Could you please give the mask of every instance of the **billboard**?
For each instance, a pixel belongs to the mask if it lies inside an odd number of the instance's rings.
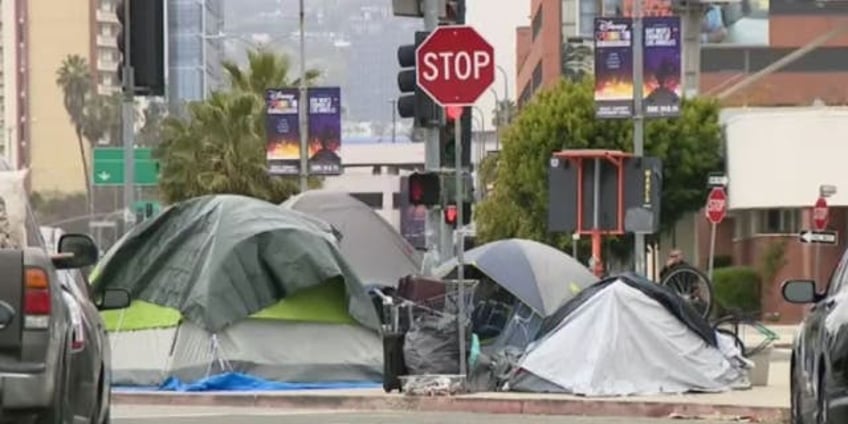
[[[701,34],[701,42],[706,45],[724,45],[761,46],[769,44],[769,18],[770,4],[769,0],[742,0],[735,2],[716,2],[704,1],[706,8],[702,21]],[[643,17],[665,17],[674,15],[672,0],[643,0]],[[604,16],[632,17],[634,0],[604,0]]]
[[[310,87],[307,92],[309,168],[310,175],[337,175],[342,173],[341,159],[339,154],[341,143],[341,99],[339,87]],[[299,175],[300,169],[299,89],[295,88],[267,89],[265,98],[266,112],[266,156],[269,172],[274,175]]]
[[[644,96],[643,100],[644,116],[648,118],[657,117],[671,117],[679,115],[682,94],[681,73],[681,23],[679,17],[667,16],[644,18],[644,38],[643,75],[644,79],[643,90]]]
[[[628,118],[633,115],[632,36],[632,23],[629,18],[617,17],[596,18],[594,22],[595,64],[595,91],[594,95],[596,116],[600,118]]]

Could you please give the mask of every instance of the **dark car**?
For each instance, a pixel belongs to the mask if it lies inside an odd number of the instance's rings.
[[[82,271],[75,269],[57,271],[71,316],[72,331],[70,371],[70,380],[75,387],[80,388],[69,393],[69,403],[72,407],[73,415],[79,417],[97,418],[85,422],[108,423],[111,387],[109,368],[111,361],[111,353],[108,335],[97,306],[92,302],[89,283]],[[124,302],[120,293],[117,297],[113,294],[109,300],[109,307],[128,306],[129,300]]]
[[[86,331],[82,323],[98,312],[85,312],[91,309],[117,309],[127,307],[130,302],[129,293],[121,290],[110,290],[103,293],[96,308],[87,297],[76,297],[64,283],[60,273],[93,265],[97,261],[98,249],[88,235],[66,234],[58,242],[58,254],[51,255],[42,247],[26,247],[19,249],[0,249],[0,275],[5,276],[0,288],[0,420],[17,419],[34,415],[36,423],[53,424],[70,422],[107,423],[109,418],[108,411],[109,397],[108,360],[101,350],[80,337]],[[97,360],[96,371],[84,369],[83,363]],[[96,326],[98,321],[90,320]]]
[[[800,304],[813,304],[800,327],[794,341],[791,362],[791,412],[793,424],[821,424],[848,423],[848,250],[831,275],[826,291],[818,292],[815,280],[795,280],[784,282],[782,289],[783,296],[788,302]]]

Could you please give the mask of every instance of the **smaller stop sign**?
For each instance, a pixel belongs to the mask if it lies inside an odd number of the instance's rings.
[[[812,212],[812,218],[815,230],[820,231],[825,230],[828,224],[829,220],[829,208],[826,199],[823,197],[819,197],[815,203]]]
[[[723,187],[715,187],[710,192],[707,199],[706,212],[707,219],[713,224],[719,224],[726,217],[727,207],[727,196]]]

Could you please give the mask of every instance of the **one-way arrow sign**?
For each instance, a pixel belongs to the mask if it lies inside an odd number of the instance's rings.
[[[835,231],[824,231],[802,230],[799,235],[800,240],[805,243],[831,244],[832,245],[837,244],[838,237],[838,233]]]

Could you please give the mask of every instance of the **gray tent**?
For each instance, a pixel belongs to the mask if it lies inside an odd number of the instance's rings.
[[[597,283],[567,303],[546,321],[538,339],[529,347],[518,363],[516,372],[509,382],[509,389],[519,391],[564,393],[589,396],[614,396],[658,394],[662,393],[711,392],[750,387],[746,371],[752,364],[741,356],[731,338],[715,333],[709,324],[672,291],[635,274],[629,273]]]
[[[345,259],[364,283],[396,287],[401,277],[419,272],[421,267],[421,255],[391,225],[370,207],[347,193],[324,190],[311,190],[291,198],[281,205],[285,208],[294,209],[306,215],[320,219],[332,225],[341,235],[340,249]]]
[[[260,200],[240,196],[222,195],[196,198],[177,204],[133,229],[108,252],[91,276],[96,291],[108,287],[127,288],[135,298],[130,308],[102,313],[111,335],[115,384],[158,385],[170,376],[189,381],[232,370],[271,380],[292,382],[377,381],[382,373],[382,351],[377,329],[380,321],[362,284],[343,258],[329,224]]]
[[[475,314],[485,313],[492,322],[491,326],[499,328],[497,341],[490,346],[497,348],[508,346],[523,348],[534,338],[544,318],[556,312],[559,307],[598,280],[587,268],[570,256],[550,246],[535,241],[520,239],[507,239],[486,244],[465,252],[469,278],[480,277],[499,286],[519,301],[516,305],[501,299],[481,299],[479,295],[475,295]],[[455,258],[435,269],[434,275],[440,278],[455,278],[457,263]],[[485,284],[481,283],[476,292],[485,291]]]

